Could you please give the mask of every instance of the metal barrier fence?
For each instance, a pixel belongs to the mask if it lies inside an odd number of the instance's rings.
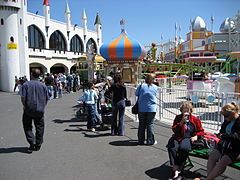
[[[159,93],[157,97],[158,101],[158,107],[157,112],[156,119],[168,124],[172,124],[174,119],[177,114],[180,114],[180,107],[183,102],[187,101],[191,101],[193,105],[193,113],[201,119],[204,128],[211,130],[219,130],[222,123],[223,119],[222,115],[220,113],[221,107],[227,103],[234,101],[238,104],[240,104],[240,93],[225,93],[227,94],[217,92],[209,91],[200,91],[182,89],[170,88],[160,88]],[[127,86],[127,91],[128,99],[131,99],[132,105],[136,103],[136,98],[135,94],[136,88],[133,86]],[[130,108],[126,110],[130,112]]]

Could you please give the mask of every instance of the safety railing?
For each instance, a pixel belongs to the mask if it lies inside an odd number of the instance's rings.
[[[211,130],[219,130],[220,127],[223,121],[223,118],[220,113],[221,107],[225,104],[233,101],[240,105],[240,93],[222,93],[211,91],[201,91],[181,89],[171,88],[163,88],[159,87],[159,92],[157,96],[158,102],[158,106],[156,118],[158,120],[168,124],[172,124],[174,119],[177,114],[181,114],[179,109],[182,103],[186,101],[191,101],[193,105],[193,114],[199,117],[201,120],[204,128]],[[127,86],[127,91],[128,99],[131,99],[132,105],[136,103],[136,98],[135,94],[136,88],[133,86]],[[131,115],[131,107],[126,109]],[[137,118],[134,119],[137,120]]]

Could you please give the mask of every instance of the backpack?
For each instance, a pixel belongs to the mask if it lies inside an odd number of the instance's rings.
[[[205,132],[203,136],[199,136],[197,140],[192,143],[193,150],[194,149],[210,149],[216,146],[220,140],[217,136],[216,134],[208,132]]]

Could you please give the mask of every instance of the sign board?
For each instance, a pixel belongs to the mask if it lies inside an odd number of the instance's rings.
[[[7,47],[9,50],[16,49],[17,49],[17,44],[15,43],[9,43],[8,42]]]

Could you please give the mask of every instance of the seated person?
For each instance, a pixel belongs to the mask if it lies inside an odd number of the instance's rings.
[[[240,125],[239,106],[232,102],[233,103],[229,103],[222,107],[221,113],[224,117],[224,121],[221,127],[219,137],[220,135],[220,141],[217,145],[216,147],[209,155],[207,166],[207,176],[206,180],[210,180],[214,179],[222,174],[226,169],[227,165],[228,165],[238,160],[240,160],[240,150],[239,146],[240,142]]]
[[[173,171],[171,177],[168,179],[181,179],[180,173],[184,166],[186,160],[192,148],[191,145],[193,141],[197,140],[198,136],[202,136],[204,133],[200,119],[195,116],[192,114],[193,108],[191,102],[183,102],[183,103],[180,108],[181,114],[177,115],[176,116],[173,123],[172,129],[174,133],[173,135],[169,140],[167,145],[170,161],[171,166],[172,164],[172,169]]]

